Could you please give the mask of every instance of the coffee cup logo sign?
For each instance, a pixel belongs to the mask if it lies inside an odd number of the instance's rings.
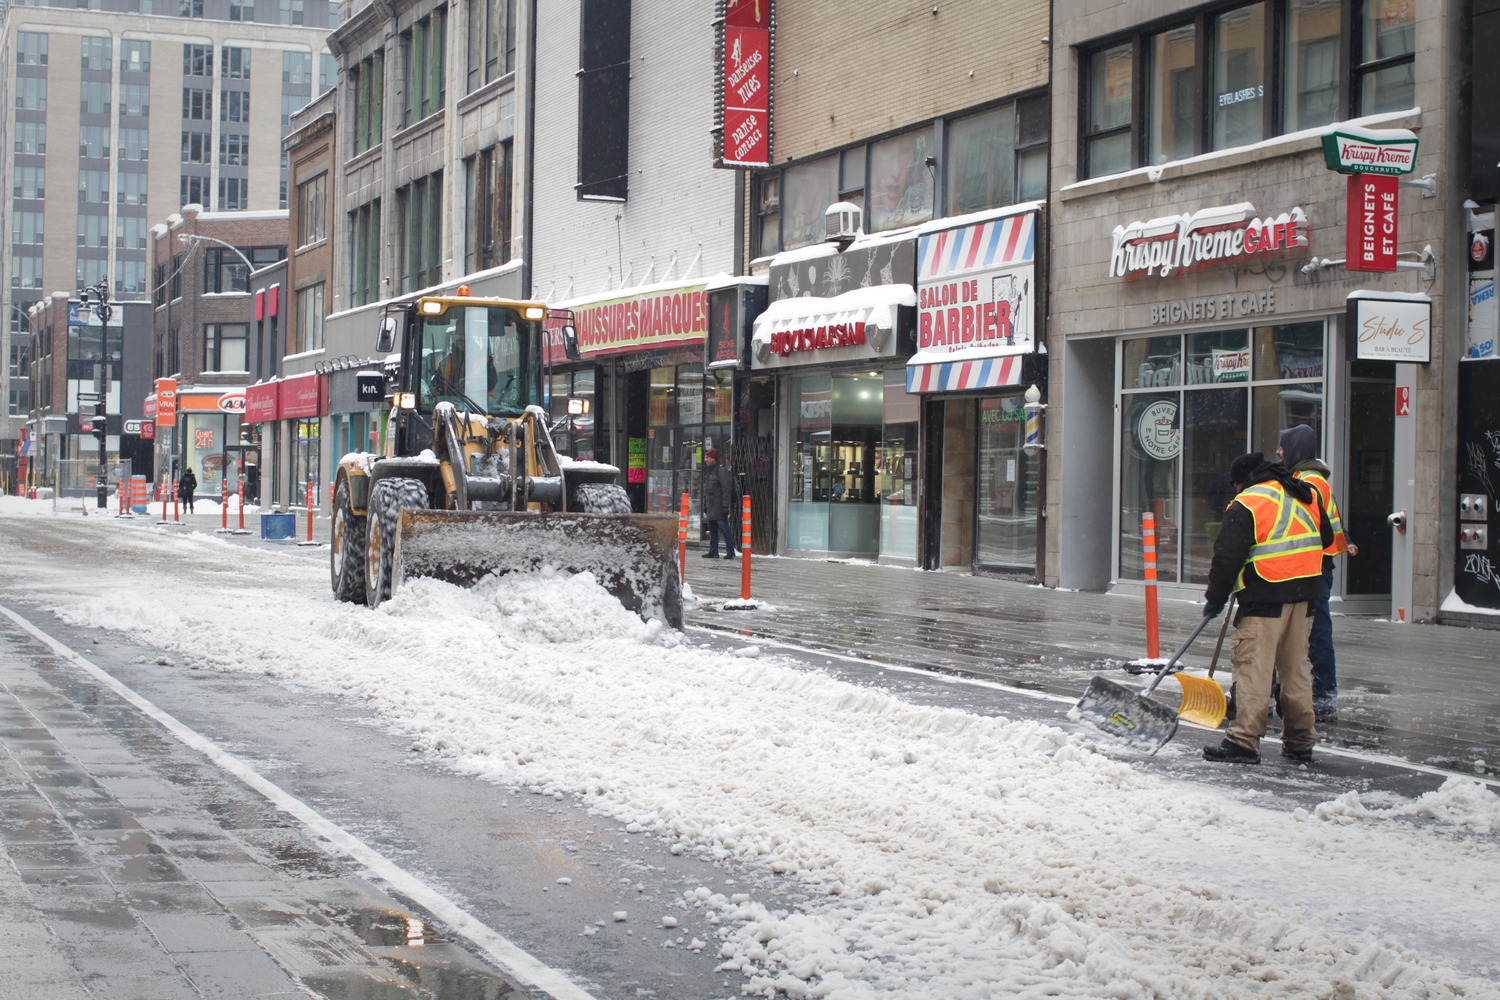
[[[1166,461],[1176,458],[1181,451],[1181,429],[1178,423],[1178,407],[1176,401],[1160,400],[1146,406],[1138,417],[1136,429],[1138,442],[1145,453],[1154,459]]]
[[[1136,277],[1155,273],[1165,278],[1177,271],[1200,267],[1215,261],[1240,259],[1307,246],[1309,226],[1305,212],[1299,206],[1274,217],[1259,217],[1250,203],[1208,208],[1192,213],[1117,226],[1113,229],[1109,277]]]

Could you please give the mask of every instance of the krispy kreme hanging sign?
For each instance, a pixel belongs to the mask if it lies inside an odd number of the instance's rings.
[[[1251,203],[1208,208],[1191,213],[1117,226],[1113,229],[1109,276],[1127,278],[1155,274],[1165,278],[1177,271],[1198,268],[1216,261],[1244,259],[1308,245],[1308,219],[1300,206],[1277,216],[1260,217]]]

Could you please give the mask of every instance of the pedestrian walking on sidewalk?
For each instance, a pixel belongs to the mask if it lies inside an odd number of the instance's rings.
[[[193,513],[194,495],[198,484],[197,479],[190,467],[184,471],[179,481],[178,493],[186,513]]]
[[[725,549],[724,559],[734,559],[736,554],[735,537],[729,522],[729,514],[736,497],[734,478],[730,470],[718,462],[718,451],[708,447],[704,452],[700,491],[701,516],[708,524],[710,540],[709,551],[703,554],[703,558],[718,558],[719,537],[722,532]]]
[[[1317,492],[1280,463],[1263,463],[1249,475],[1248,484],[1227,507],[1214,548],[1203,614],[1212,618],[1221,612],[1231,593],[1236,593],[1239,603],[1231,660],[1237,695],[1237,713],[1221,743],[1204,748],[1204,759],[1237,763],[1260,763],[1259,742],[1265,732],[1273,673],[1281,682],[1282,755],[1298,762],[1310,762],[1317,736],[1312,700],[1308,643],[1311,627],[1311,603],[1321,591],[1322,554],[1334,539]]]
[[[1330,468],[1316,456],[1318,445],[1317,434],[1308,425],[1299,425],[1282,431],[1277,457],[1298,479],[1306,481],[1318,492],[1334,534],[1334,541],[1324,552],[1321,577],[1321,596],[1314,601],[1309,657],[1311,663],[1313,703],[1317,722],[1337,722],[1337,691],[1336,662],[1329,602],[1331,595],[1334,557],[1342,554],[1357,555],[1358,547],[1348,542],[1342,523],[1340,513],[1329,482]]]

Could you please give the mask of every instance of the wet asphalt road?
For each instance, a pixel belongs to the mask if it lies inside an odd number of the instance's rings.
[[[0,789],[0,833],[11,856],[32,857],[27,890],[58,933],[80,979],[93,974],[95,997],[242,996],[269,993],[353,998],[421,994],[452,999],[544,995],[507,979],[468,940],[316,837],[14,624],[0,618],[0,653],[7,703],[0,705],[0,736],[10,768]],[[116,633],[68,627],[11,588],[1,602],[196,732],[248,762],[261,774],[464,908],[474,917],[599,998],[738,996],[738,973],[717,973],[717,939],[707,910],[688,905],[683,894],[699,887],[792,907],[805,900],[795,882],[759,869],[671,853],[666,843],[590,815],[577,804],[454,774],[418,753],[353,700],[326,695],[261,676],[190,670]],[[1415,795],[1437,787],[1442,777],[1351,757],[1324,755],[1312,771],[1278,763],[1258,769],[1207,768],[1196,756],[1197,734],[1185,733],[1158,758],[1109,749],[1169,776],[1213,782],[1232,790],[1275,790],[1284,808],[1312,805],[1352,788]],[[1064,725],[1068,703],[1055,696],[816,652],[787,650],[761,640],[765,647],[859,684],[879,684],[915,701]],[[63,524],[5,522],[9,542],[84,575],[100,560]],[[96,966],[100,949],[142,967],[117,991]],[[723,647],[743,645],[741,635],[694,628],[691,640]],[[676,929],[661,928],[663,914],[678,918]],[[303,550],[320,568],[327,553]],[[181,930],[213,926],[220,937]]]

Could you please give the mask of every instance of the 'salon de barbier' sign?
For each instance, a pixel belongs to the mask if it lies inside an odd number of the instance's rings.
[[[1275,217],[1258,217],[1252,204],[1244,203],[1203,209],[1193,213],[1135,222],[1113,229],[1109,276],[1132,277],[1156,273],[1165,278],[1176,271],[1194,268],[1215,261],[1249,257],[1308,245],[1308,219],[1300,206]]]

